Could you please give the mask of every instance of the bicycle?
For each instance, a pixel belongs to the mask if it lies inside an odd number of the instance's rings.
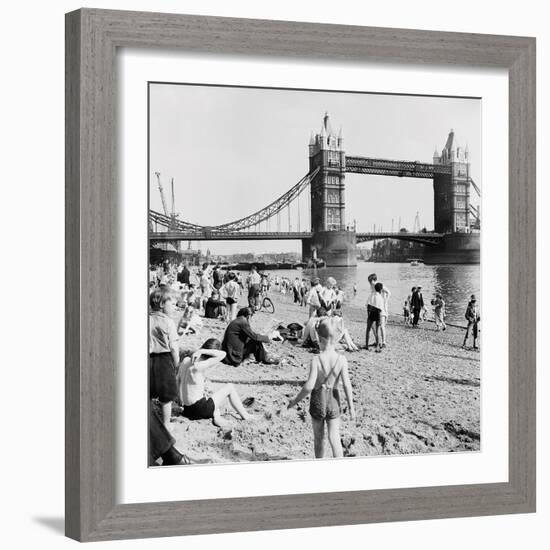
[[[267,313],[274,314],[275,310],[275,307],[271,299],[268,297],[267,292],[263,291],[256,296],[256,300],[253,306],[255,312],[259,312],[261,310],[265,310]]]

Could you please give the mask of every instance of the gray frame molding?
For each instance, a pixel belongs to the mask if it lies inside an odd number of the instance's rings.
[[[535,66],[535,38],[455,33],[121,11],[82,9],[66,15],[66,535],[84,541],[354,524],[452,517],[535,512]],[[363,61],[401,62],[507,68],[509,72],[509,207],[510,246],[509,267],[510,286],[509,415],[509,481],[504,483],[226,499],[187,502],[116,504],[114,498],[115,369],[117,356],[115,264],[116,197],[115,134],[115,55],[118,47],[169,48],[208,53],[236,53],[256,56]]]

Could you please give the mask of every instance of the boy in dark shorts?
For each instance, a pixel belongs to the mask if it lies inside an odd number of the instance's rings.
[[[381,314],[385,306],[382,294],[383,287],[382,283],[377,282],[374,286],[374,291],[371,293],[367,302],[367,317],[366,340],[366,348],[369,352],[369,337],[371,329],[374,324],[375,330],[375,352],[380,353],[381,351],[379,333],[380,335]]]
[[[170,290],[165,287],[153,291],[150,296],[149,337],[149,361],[150,371],[149,386],[151,398],[158,398],[161,404],[162,418],[165,426],[169,426],[171,414],[171,403],[177,396],[176,370],[179,362],[179,338],[175,323],[170,317],[175,308],[175,300]]]

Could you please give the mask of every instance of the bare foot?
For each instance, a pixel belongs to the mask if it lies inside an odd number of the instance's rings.
[[[201,464],[212,463],[212,459],[195,459],[190,457],[184,454],[181,460],[178,465],[184,465]]]
[[[212,419],[212,423],[216,426],[225,430],[231,428],[231,423],[228,422],[222,419],[221,416],[217,415]]]

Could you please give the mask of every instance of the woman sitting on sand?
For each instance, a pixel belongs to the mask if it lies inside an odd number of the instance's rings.
[[[207,398],[205,394],[205,382],[204,371],[220,363],[226,357],[226,352],[221,350],[221,343],[216,339],[212,338],[207,340],[199,350],[194,353],[191,357],[187,357],[181,362],[177,377],[179,396],[184,407],[183,415],[191,420],[212,419],[215,426],[226,427],[230,425],[221,418],[220,409],[226,398],[236,412],[240,415],[243,420],[248,420],[254,417],[247,413],[233,385],[228,383]]]
[[[321,353],[312,359],[308,379],[296,397],[290,400],[287,407],[289,409],[293,407],[304,398],[311,394],[310,405],[314,438],[314,450],[316,458],[324,458],[324,442],[325,422],[327,427],[329,441],[334,457],[343,457],[343,451],[340,439],[340,400],[337,386],[340,380],[343,384],[351,419],[355,420],[355,413],[352,390],[348,370],[347,358],[335,351],[335,328],[332,319],[326,318],[321,321],[317,329],[320,339]]]
[[[345,350],[351,352],[359,351],[358,346],[354,343],[348,330],[345,326],[341,311],[337,309],[334,313],[332,320],[334,325],[335,335],[335,342],[342,344]]]

